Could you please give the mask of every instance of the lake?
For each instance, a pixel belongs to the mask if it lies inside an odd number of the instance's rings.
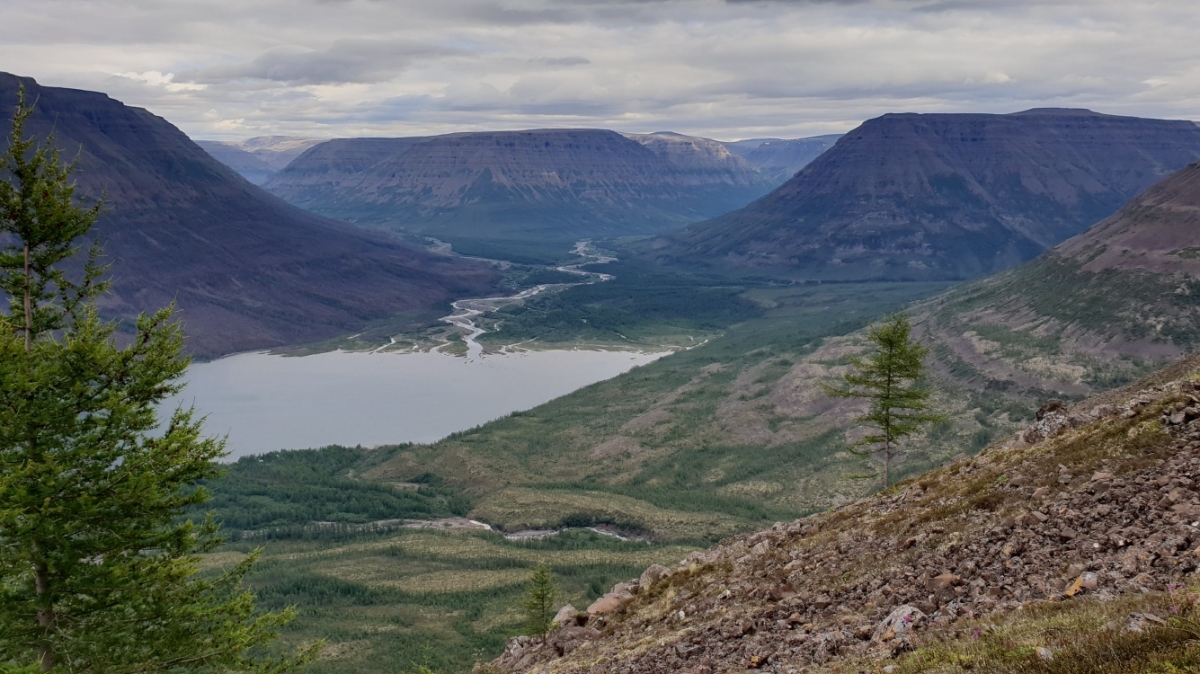
[[[664,353],[575,350],[524,351],[470,358],[434,352],[408,353],[333,352],[301,357],[285,357],[252,352],[192,365],[187,374],[187,387],[163,409],[173,409],[178,403],[191,404],[208,417],[204,427],[207,436],[227,434],[231,458],[283,449],[322,447],[331,444],[370,446],[406,442],[430,442],[520,410],[525,410],[588,385],[612,377],[661,357]]]

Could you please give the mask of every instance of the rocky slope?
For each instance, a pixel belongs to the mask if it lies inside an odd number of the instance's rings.
[[[655,673],[763,670],[778,672],[941,671],[1187,671],[1200,657],[1194,638],[1198,616],[1193,574],[1200,562],[1200,358],[1192,356],[1133,387],[1068,408],[1056,401],[1046,405],[1028,430],[873,497],[691,554],[674,568],[651,567],[641,577],[619,585],[580,614],[568,608],[560,613],[560,627],[543,642],[523,636],[510,641],[504,656],[478,671]]]
[[[728,150],[741,157],[752,167],[778,184],[784,183],[804,167],[833,146],[840,137],[840,133],[796,139],[754,139],[722,143]]]
[[[1165,176],[1200,158],[1200,127],[1191,122],[1116,117],[1083,110],[1048,109],[1003,115],[965,114],[891,114],[865,122],[772,193],[741,210],[657,240],[651,254],[663,261],[780,268],[784,273],[807,279],[846,280],[962,279],[986,275],[1030,259],[1112,213],[1128,199]]]
[[[487,291],[494,277],[490,270],[416,249],[297,209],[253,186],[208,155],[174,126],[142,109],[128,107],[100,93],[41,86],[31,79],[0,73],[0,108],[12,111],[19,83],[38,104],[27,131],[42,138],[52,130],[69,157],[79,152],[76,195],[104,196],[107,205],[96,232],[112,265],[113,292],[102,300],[105,313],[127,322],[138,313],[177,301],[193,353],[203,356],[324,339],[400,312],[428,312],[463,294]],[[0,132],[8,133],[6,121],[0,123]]]
[[[306,152],[267,183],[268,189],[292,203],[334,217],[450,238],[572,240],[576,238],[650,232],[709,217],[742,205],[769,191],[770,183],[714,142],[657,133],[637,141],[608,130],[555,129],[505,132],[461,133],[428,138],[348,139],[324,143]]]
[[[196,143],[217,160],[232,168],[249,181],[257,185],[262,185],[273,175],[310,147],[320,143],[320,139],[283,136],[262,136],[239,141],[197,140]]]

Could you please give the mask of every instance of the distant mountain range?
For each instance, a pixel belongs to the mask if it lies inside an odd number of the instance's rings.
[[[294,204],[339,219],[448,238],[497,239],[541,238],[567,241],[575,238],[649,233],[709,217],[743,205],[769,191],[773,184],[718,142],[666,133],[627,136],[612,131],[581,129],[539,130],[450,134],[425,138],[328,140],[306,152],[265,183],[268,190]]]
[[[79,155],[76,195],[104,196],[106,207],[95,231],[112,265],[113,293],[103,298],[103,311],[127,323],[139,313],[177,301],[192,352],[202,356],[319,340],[354,330],[367,321],[402,313],[440,310],[451,298],[489,290],[495,277],[491,270],[401,244],[389,236],[367,232],[299,210],[255,187],[209,155],[168,122],[144,110],[123,105],[101,93],[41,86],[31,79],[0,73],[0,131],[6,135],[19,84],[24,84],[28,99],[38,101],[27,131],[42,138],[52,131],[67,156]]]
[[[722,143],[726,148],[743,159],[762,174],[781,184],[834,145],[841,135],[834,134],[796,139],[781,139],[775,138],[753,139]]]
[[[319,139],[285,136],[262,136],[239,141],[197,140],[196,143],[217,160],[233,169],[249,181],[257,185],[262,185],[273,175],[306,150],[323,141]]]
[[[647,253],[662,261],[779,269],[798,278],[821,280],[951,280],[978,277],[1019,264],[1113,213],[1122,203],[1161,178],[1200,158],[1200,128],[1195,123],[1110,116],[1083,110],[1042,109],[1003,115],[969,114],[889,114],[863,123],[772,193],[742,209],[657,239]]]

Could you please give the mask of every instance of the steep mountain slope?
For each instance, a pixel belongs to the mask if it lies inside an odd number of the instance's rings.
[[[1200,344],[1200,247],[1200,167],[1199,163],[1179,171],[1132,200],[1117,213],[1024,266],[950,292],[917,308],[918,322],[930,340],[939,344],[939,357],[948,369],[955,369],[983,385],[1007,390],[1033,386],[1084,394],[1109,378],[1135,371],[1140,363],[1152,363],[1190,352]]]
[[[756,267],[776,267],[805,279],[860,280],[964,279],[992,273],[1027,260],[1114,212],[1123,202],[1166,175],[1200,158],[1200,127],[1191,122],[1116,117],[1083,110],[1050,109],[1003,115],[963,114],[891,114],[863,123],[778,189],[745,208],[656,241],[653,252],[657,259]]]
[[[754,139],[722,143],[732,152],[741,157],[751,166],[778,184],[784,183],[797,172],[833,146],[842,134],[832,134],[796,139]]]
[[[553,129],[505,132],[463,133],[426,138],[382,139],[349,139],[324,143],[307,152],[267,182],[268,189],[292,203],[319,213],[349,220],[449,238],[571,240],[576,238],[650,232],[708,217],[745,204],[769,190],[770,184],[718,145],[706,140],[657,135],[643,143],[606,130]]]
[[[239,141],[198,140],[195,142],[217,160],[232,168],[249,181],[257,185],[263,185],[269,177],[284,167],[307,149],[321,142],[317,139],[283,136],[262,136]]]
[[[494,278],[493,272],[453,259],[434,255],[297,209],[253,186],[208,155],[171,124],[141,109],[128,107],[100,93],[41,86],[32,80],[0,73],[0,107],[14,109],[18,84],[24,84],[29,99],[38,101],[27,131],[42,138],[52,130],[68,157],[79,153],[78,195],[104,196],[107,205],[96,232],[112,265],[113,292],[102,300],[104,311],[127,321],[138,313],[177,301],[193,353],[205,356],[326,338],[398,312],[426,312],[459,295],[487,290]]]
[[[1195,633],[1200,624],[1196,579],[1200,505],[1200,358],[1193,357],[1130,389],[1068,409],[1047,405],[1029,432],[897,486],[881,495],[690,554],[674,568],[652,566],[638,578],[619,584],[582,614],[561,612],[563,626],[544,641],[521,636],[510,641],[505,654],[482,671],[634,674],[690,671],[863,672],[911,672],[1134,672],[1193,671],[1200,663]]]

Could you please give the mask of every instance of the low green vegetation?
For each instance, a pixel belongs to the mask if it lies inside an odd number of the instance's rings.
[[[230,466],[223,477],[209,485],[214,497],[205,507],[218,511],[223,526],[237,537],[250,530],[269,538],[304,536],[312,523],[356,525],[383,520],[430,519],[465,515],[471,506],[457,491],[442,487],[440,478],[432,475],[418,475],[409,483],[394,485],[356,479],[354,473],[388,457],[387,452],[332,446],[317,450],[288,450],[241,458]]]
[[[522,606],[533,571],[543,564],[560,590],[554,610],[565,601],[583,609],[615,583],[636,576],[651,563],[673,564],[693,549],[687,546],[625,542],[589,531],[570,531],[542,540],[510,541],[493,532],[412,528],[380,533],[313,532],[308,538],[260,540],[247,539],[227,545],[205,561],[210,570],[238,562],[258,546],[265,545],[259,569],[249,580],[261,606],[273,609],[294,606],[299,614],[284,636],[285,642],[300,644],[323,638],[328,643],[319,660],[304,670],[316,674],[353,672],[385,674],[423,666],[434,672],[460,672],[498,655],[508,637],[521,633],[527,618]]]
[[[1172,592],[1127,596],[1114,600],[1083,599],[1072,602],[1037,602],[1007,616],[965,622],[955,627],[957,636],[933,640],[903,657],[894,665],[896,674],[954,674],[962,672],[1000,674],[1167,674],[1200,671],[1200,608],[1197,604],[1196,588],[1181,587]],[[1135,617],[1149,613],[1157,622],[1146,621],[1136,630],[1124,629]]]
[[[558,292],[546,293],[514,306],[502,309],[490,317],[498,327],[484,336],[486,343],[509,344],[530,340],[551,344],[569,342],[592,342],[618,344],[665,343],[688,346],[687,335],[693,339],[711,336],[730,325],[763,316],[763,308],[743,295],[749,285],[718,278],[704,278],[663,272],[641,262],[619,261],[585,268],[614,276],[611,281],[582,284]]]

